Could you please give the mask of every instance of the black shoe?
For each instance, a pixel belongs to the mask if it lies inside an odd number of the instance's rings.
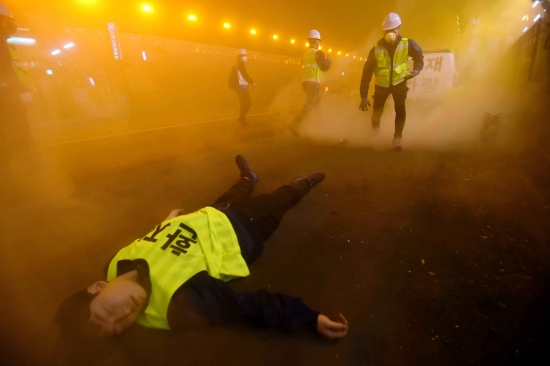
[[[325,174],[321,172],[317,172],[309,175],[308,177],[304,178],[296,178],[292,180],[291,185],[293,185],[299,182],[300,181],[304,181],[308,183],[311,188],[325,179]]]
[[[259,179],[257,174],[251,170],[248,161],[241,155],[237,155],[235,159],[235,161],[240,171],[240,176],[241,178],[245,178],[249,180],[253,183],[257,183]]]

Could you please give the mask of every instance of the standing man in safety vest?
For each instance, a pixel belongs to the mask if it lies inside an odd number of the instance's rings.
[[[244,49],[239,49],[239,52],[235,66],[237,73],[238,85],[235,90],[239,99],[240,103],[240,113],[239,120],[242,125],[245,126],[248,124],[246,118],[247,113],[251,106],[251,99],[249,89],[249,85],[255,86],[256,85],[252,78],[248,74],[246,69],[247,55],[247,51]]]
[[[392,144],[393,148],[401,150],[402,133],[406,118],[406,112],[405,103],[407,95],[407,80],[418,75],[423,68],[424,63],[422,49],[411,39],[402,37],[400,33],[401,19],[397,13],[389,13],[382,24],[384,36],[371,51],[364,66],[360,89],[361,101],[359,108],[363,111],[367,111],[370,104],[368,97],[369,86],[373,73],[375,77],[374,105],[372,119],[372,128],[374,132],[378,132],[385,103],[389,95],[393,96],[396,114],[395,121],[395,132]],[[414,61],[413,70],[408,74],[407,63],[410,56]]]
[[[295,331],[304,326],[330,339],[344,337],[348,329],[347,320],[340,314],[336,322],[307,307],[301,299],[279,294],[271,294],[264,290],[253,292],[237,292],[226,283],[232,279],[249,276],[249,266],[262,254],[264,243],[278,227],[283,215],[326,176],[319,171],[305,178],[296,178],[288,185],[282,186],[271,193],[250,197],[258,178],[242,155],[237,155],[236,162],[241,174],[239,181],[211,205],[192,213],[184,214],[182,209],[173,210],[167,218],[146,235],[120,250],[109,262],[106,275],[108,281],[99,281],[65,301],[58,312],[57,321],[65,333],[83,334],[81,330],[86,328],[85,323],[96,323],[105,334],[119,334],[135,322],[145,327],[169,330],[185,329],[206,323],[216,324],[232,322]]]
[[[329,70],[332,64],[332,60],[330,56],[326,57],[324,53],[320,50],[321,34],[316,30],[310,30],[308,38],[309,48],[303,56],[303,73],[302,86],[306,96],[306,102],[303,108],[295,118],[289,127],[291,131],[294,135],[298,136],[298,127],[302,121],[320,101],[319,92],[324,72]]]
[[[0,3],[0,171],[9,166],[9,161],[12,156],[25,159],[25,163],[30,162],[31,157],[30,153],[33,148],[33,143],[28,123],[27,110],[26,106],[33,103],[33,98],[27,87],[22,81],[29,81],[25,70],[13,64],[17,61],[15,49],[10,48],[7,39],[17,31],[16,25],[5,3]]]

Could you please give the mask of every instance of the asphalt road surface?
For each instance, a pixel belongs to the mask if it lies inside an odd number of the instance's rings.
[[[285,128],[287,117],[271,113],[250,118],[250,127],[242,128],[234,119],[87,139],[72,143],[51,143],[40,149],[41,166],[31,173],[21,171],[3,182],[9,188],[2,207],[1,330],[2,364],[193,365],[459,365],[548,364],[549,287],[550,160],[531,135],[516,131],[515,143],[455,145],[444,149],[411,147],[397,153],[388,148],[389,142],[374,146],[348,145],[291,136]],[[122,335],[91,350],[59,339],[53,318],[62,299],[102,278],[102,268],[117,250],[148,232],[174,208],[182,207],[189,213],[210,203],[239,178],[234,156],[243,153],[259,176],[256,193],[267,192],[314,171],[324,171],[327,177],[285,216],[278,231],[266,243],[264,255],[251,266],[251,276],[233,283],[235,289],[279,292],[300,297],[312,308],[334,318],[341,311],[350,322],[348,337],[335,342],[307,333],[291,334],[233,325],[174,333],[133,327]]]

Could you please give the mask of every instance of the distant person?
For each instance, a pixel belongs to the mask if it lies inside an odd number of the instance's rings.
[[[31,156],[30,151],[34,148],[29,126],[26,105],[33,104],[33,98],[28,88],[28,84],[24,86],[23,81],[28,82],[26,71],[13,64],[18,61],[15,49],[7,43],[7,39],[16,32],[17,28],[8,8],[4,3],[0,3],[0,170],[9,168],[10,161],[12,157],[24,159],[24,163],[28,163]]]
[[[249,85],[255,86],[256,84],[247,72],[246,68],[247,56],[247,51],[244,49],[239,49],[237,57],[237,61],[232,70],[229,76],[229,87],[235,91],[240,101],[240,110],[239,121],[244,126],[248,125],[246,118],[246,116],[251,106],[251,99],[249,89]]]
[[[407,80],[416,77],[423,68],[424,64],[422,49],[411,39],[403,38],[400,33],[401,19],[397,13],[389,13],[382,24],[384,36],[370,52],[364,66],[360,89],[361,101],[359,108],[363,111],[367,111],[370,104],[368,97],[369,86],[373,73],[375,77],[374,105],[372,119],[372,126],[373,132],[378,132],[385,103],[389,95],[393,96],[396,114],[395,121],[395,130],[392,147],[398,150],[402,149],[401,140],[406,118],[406,110],[405,103],[408,91]],[[408,74],[407,65],[409,56],[414,60],[413,70]]]
[[[306,95],[306,103],[289,127],[292,133],[298,137],[298,128],[303,119],[319,104],[320,100],[319,94],[324,72],[329,70],[332,64],[332,60],[330,56],[326,57],[323,51],[320,50],[321,34],[316,30],[310,30],[308,37],[309,48],[303,56],[302,66],[303,70],[302,87]]]
[[[307,194],[311,188],[323,180],[325,175],[319,171],[305,178],[298,178],[268,194],[250,197],[258,178],[244,157],[237,155],[236,162],[241,174],[239,181],[211,205],[192,213],[184,214],[182,209],[173,210],[167,218],[147,235],[120,250],[111,260],[106,269],[106,281],[99,281],[65,301],[58,312],[57,320],[65,334],[74,332],[75,336],[87,333],[77,331],[89,329],[86,324],[92,323],[100,327],[104,334],[119,334],[135,322],[145,327],[169,330],[187,329],[202,324],[247,323],[260,327],[294,331],[304,326],[330,339],[345,337],[349,324],[342,314],[336,322],[307,307],[301,299],[277,293],[272,295],[265,290],[253,292],[235,292],[226,281],[250,275],[248,266],[262,254],[264,243],[277,228],[285,212]],[[291,245],[300,245],[298,239]]]

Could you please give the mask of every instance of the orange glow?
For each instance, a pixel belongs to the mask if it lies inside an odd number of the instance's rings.
[[[278,35],[273,35],[273,39],[276,40],[278,39]]]
[[[188,16],[188,20],[191,21],[196,21],[198,20],[196,15],[192,14],[189,14]]]
[[[255,29],[251,29],[250,32],[250,34],[255,35],[257,34],[257,31]]]
[[[143,4],[142,6],[142,10],[146,12],[152,12],[153,10],[151,6],[147,4]]]
[[[224,23],[223,26],[225,29],[230,29],[231,27],[230,23]]]
[[[309,42],[306,42],[305,46],[308,47],[309,47]]]
[[[340,55],[341,53],[339,50],[337,54]]]
[[[295,42],[295,40],[293,39],[289,42],[292,44],[296,43]]]
[[[330,49],[329,48],[328,53],[331,53],[332,51],[332,49]]]

